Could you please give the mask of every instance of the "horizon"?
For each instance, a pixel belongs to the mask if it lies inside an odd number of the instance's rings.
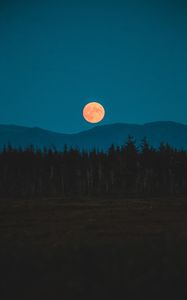
[[[180,125],[187,126],[187,124],[180,122],[173,121],[169,120],[163,121],[165,120],[159,120],[155,121],[142,123],[118,122],[113,123],[97,124],[92,125],[91,128],[90,128],[75,132],[70,132],[54,131],[54,130],[38,126],[29,126],[17,124],[5,123],[0,123],[0,126],[17,127],[25,128],[30,129],[38,129],[51,132],[54,133],[60,134],[71,135],[78,134],[82,132],[86,132],[94,129],[94,128],[107,126],[120,125],[130,125],[141,126],[145,126],[150,124],[165,123],[177,124]]]

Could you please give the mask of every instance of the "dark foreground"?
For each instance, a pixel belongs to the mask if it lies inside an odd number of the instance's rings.
[[[63,300],[80,299],[94,300],[115,299],[187,299],[187,200],[167,200],[146,201],[142,200],[116,201],[106,201],[64,202],[59,200],[19,201],[1,200],[0,210],[0,300],[13,299],[38,300],[59,299]]]

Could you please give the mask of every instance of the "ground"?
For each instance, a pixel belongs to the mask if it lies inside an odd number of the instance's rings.
[[[99,300],[114,299],[187,299],[186,275],[187,271],[187,199],[166,199],[100,200],[96,199],[92,200],[88,198],[83,200],[46,199],[24,200],[0,199],[0,299],[4,300],[15,299],[39,300],[58,299],[68,300],[75,299]]]

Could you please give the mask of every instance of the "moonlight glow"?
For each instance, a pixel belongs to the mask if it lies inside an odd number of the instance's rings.
[[[101,121],[104,117],[105,116],[105,112],[104,108],[100,103],[96,102],[91,102],[86,105],[85,106],[83,110],[83,116],[86,121],[92,123],[97,123]]]

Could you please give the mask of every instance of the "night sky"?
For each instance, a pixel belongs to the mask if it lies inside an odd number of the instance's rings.
[[[187,124],[187,2],[180,0],[161,0],[153,1],[135,0],[121,1],[115,0],[111,1],[55,0],[36,1],[0,0],[0,123],[30,126],[37,126],[47,129],[67,133],[71,133],[91,128],[95,125],[86,122],[82,117],[82,108],[88,101],[97,101],[104,105],[107,115],[101,124],[120,122],[136,123],[140,124],[153,121],[166,120],[181,122]]]

